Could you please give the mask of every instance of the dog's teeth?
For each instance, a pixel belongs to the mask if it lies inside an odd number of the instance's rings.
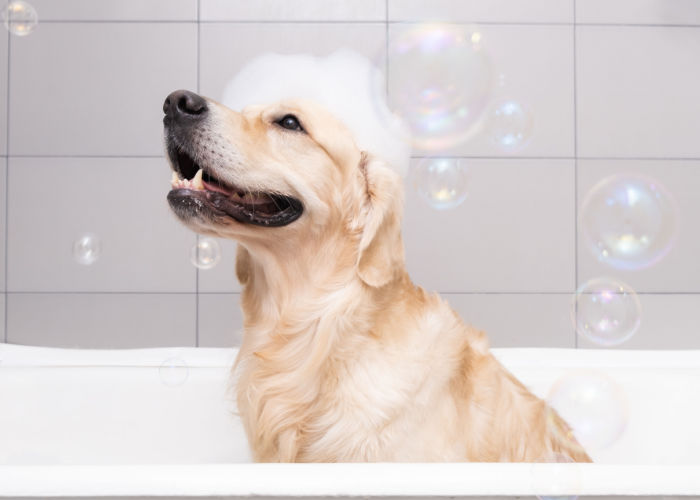
[[[203,170],[200,168],[194,177],[191,182],[192,187],[196,190],[204,190],[204,186],[202,180]]]
[[[179,183],[179,177],[177,173],[173,171],[172,174],[171,181],[171,185],[173,188],[177,188]]]

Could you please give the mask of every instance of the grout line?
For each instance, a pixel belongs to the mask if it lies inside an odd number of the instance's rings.
[[[385,85],[385,97],[387,105],[389,105],[389,18],[388,13],[389,9],[388,4],[389,0],[385,0],[385,43],[384,52],[385,50],[384,59],[384,69],[385,73],[384,77]]]
[[[637,161],[651,161],[655,160],[662,161],[700,161],[700,157],[620,157],[586,156],[577,156],[576,159],[581,160],[614,160]]]
[[[619,157],[575,156],[503,156],[473,155],[444,154],[446,155],[412,155],[411,159],[449,158],[462,159],[506,160],[574,160],[597,161],[696,161],[700,161],[700,157]]]
[[[573,8],[574,24],[572,28],[573,36],[573,118],[574,144],[574,222],[574,286],[576,291],[579,285],[578,252],[578,234],[579,230],[578,223],[578,138],[577,115],[577,48],[576,39],[577,35],[576,28],[576,0],[573,0]],[[575,302],[574,309],[575,322],[573,336],[574,334],[574,348],[579,348],[578,341],[577,329],[578,319],[578,302]]]
[[[384,20],[261,20],[176,20],[126,20],[122,19],[82,20],[78,19],[70,20],[41,20],[41,24],[146,24],[229,24],[233,25],[252,24],[277,24],[281,25],[286,24],[341,24],[345,25],[366,24],[384,24]]]
[[[200,68],[201,66],[200,62],[201,46],[201,21],[200,17],[201,7],[201,1],[197,0],[197,29],[196,62],[196,81],[197,93],[201,92],[200,91]]]
[[[17,295],[193,295],[195,292],[151,291],[7,291],[6,294]],[[213,292],[216,293],[229,293],[227,292]],[[233,294],[238,292],[229,292]]]
[[[700,157],[609,157],[587,156],[501,156],[475,155],[444,154],[446,155],[411,155],[412,159],[446,158],[483,160],[574,160],[597,161],[676,161],[681,162],[700,161]],[[50,159],[57,158],[91,158],[100,159],[105,158],[128,159],[166,159],[165,155],[102,155],[90,154],[92,155],[68,154],[10,154],[3,156],[9,159],[18,158],[46,158]]]
[[[11,37],[9,30],[7,32],[7,69],[6,96],[6,132],[5,183],[5,238],[4,247],[5,251],[4,262],[4,295],[5,299],[4,304],[4,342],[8,343],[8,298],[7,294],[8,286],[8,250],[9,234],[8,230],[9,222],[9,160],[10,138],[9,126],[10,122],[10,59],[11,53],[10,51]]]
[[[72,155],[68,154],[13,154],[8,156],[8,158],[81,158],[113,158],[122,159],[126,158],[143,159],[148,159],[152,158],[165,159],[165,155],[108,155],[86,155],[76,154]]]
[[[197,21],[183,20],[73,20],[41,20],[42,24],[191,24],[196,22],[200,24],[277,24],[281,25],[286,24],[340,24],[344,25],[363,24],[381,24],[385,23],[411,25],[423,24],[427,21],[419,20],[392,21],[371,19],[363,20],[268,20],[263,19],[255,20],[203,20]],[[567,22],[535,22],[523,21],[519,22],[507,21],[485,21],[473,20],[471,21],[435,21],[443,24],[456,25],[471,25],[475,24],[487,26],[573,26],[612,27],[638,27],[689,28],[700,28],[700,24],[666,23],[616,23],[594,22],[577,23]]]

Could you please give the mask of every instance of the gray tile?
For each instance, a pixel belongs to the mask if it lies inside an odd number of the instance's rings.
[[[195,346],[195,294],[12,294],[7,295],[8,343],[73,348],[135,348],[169,346]]]
[[[573,348],[575,344],[575,336],[571,316],[571,295],[567,294],[448,294],[443,296],[458,313],[466,323],[486,332],[492,347],[558,347]]]
[[[198,284],[200,292],[232,293],[236,293],[242,290],[235,273],[235,260],[237,244],[232,240],[217,239],[221,249],[222,257],[219,263],[213,268],[199,271]]]
[[[198,319],[199,323],[199,347],[229,347],[240,346],[242,340],[243,322],[243,316],[240,306],[240,294],[200,294]]]
[[[454,22],[470,22],[551,23],[573,23],[573,3],[568,1],[554,0],[434,0],[427,2],[423,0],[388,0],[389,21],[431,21]]]
[[[429,290],[445,292],[571,292],[574,288],[574,166],[571,160],[466,160],[468,176],[467,199],[455,209],[441,211],[433,209],[412,189],[407,188],[405,217],[403,226],[408,268],[416,282]]]
[[[177,88],[196,88],[196,65],[197,29],[195,23],[54,23],[46,23],[30,36],[12,39],[11,72],[12,105],[10,111],[10,153],[17,155],[162,155],[162,103],[166,96]]]
[[[5,311],[6,299],[6,295],[4,292],[0,294],[0,342],[6,342],[5,320],[5,316],[6,310]]]
[[[7,152],[7,97],[8,65],[8,50],[9,32],[3,29],[0,33],[0,125],[0,155],[5,155]]]
[[[197,21],[197,0],[60,0],[33,0],[32,5],[36,8],[40,21]]]
[[[700,24],[700,11],[696,0],[576,0],[576,21],[582,23],[606,23],[615,24],[619,23],[640,24],[666,24],[695,25]]]
[[[697,90],[700,86],[700,68],[688,62],[700,60],[700,30],[693,28],[578,26],[577,31],[577,121],[579,155],[591,157],[667,157],[700,158],[700,143],[697,139],[697,132],[700,128],[700,114],[697,110]]]
[[[446,154],[484,156],[574,157],[573,26],[503,26],[485,25],[478,28],[481,39],[481,52],[491,64],[484,64],[483,71],[490,72],[492,87],[486,103],[490,101],[492,107],[505,100],[514,100],[529,110],[533,120],[532,131],[527,134],[529,138],[520,149],[512,151],[499,148],[487,119],[491,111],[489,107],[483,112],[481,124],[475,120],[474,132],[466,140],[437,153]],[[405,92],[405,80],[395,77],[392,70],[395,59],[389,53],[389,93],[394,102],[402,96]],[[424,29],[418,25],[390,25],[389,35],[391,40],[395,40],[410,30]],[[423,154],[435,154],[429,150]]]
[[[200,50],[201,60],[201,93],[212,98],[219,100],[226,84],[237,71],[252,58],[266,52],[275,52],[283,54],[309,53],[321,56],[326,55],[341,47],[350,48],[370,58],[376,58],[385,44],[385,25],[356,23],[312,24],[299,23],[295,24],[238,24],[216,23],[202,25]]]
[[[6,201],[7,195],[6,184],[7,162],[7,158],[0,158],[0,290],[5,292],[6,282],[6,244],[7,240],[6,221]]]
[[[12,291],[104,291],[195,292],[195,269],[190,262],[189,253],[195,242],[195,235],[179,223],[169,209],[166,198],[169,187],[170,172],[165,160],[159,158],[11,158],[9,166],[9,196],[8,289]],[[85,233],[93,233],[99,236],[102,246],[101,256],[96,262],[88,266],[77,263],[72,256],[73,242]]]
[[[331,2],[324,0],[296,0],[292,2],[285,0],[257,0],[253,2],[246,0],[201,0],[201,19],[207,21],[352,21],[384,21],[386,16],[385,0],[335,0]]]
[[[578,200],[581,205],[587,193],[600,181],[608,176],[638,173],[652,177],[665,186],[676,203],[678,212],[678,230],[676,238],[667,254],[655,264],[648,267],[634,270],[623,270],[599,261],[592,251],[592,245],[583,233],[579,238],[578,264],[580,284],[592,278],[600,276],[608,276],[625,282],[639,292],[700,292],[700,267],[697,262],[700,251],[700,236],[697,231],[697,216],[700,212],[700,200],[697,195],[700,190],[700,161],[628,160],[580,160],[578,170]]]
[[[698,335],[698,311],[700,307],[700,294],[669,294],[665,295],[649,294],[639,294],[641,307],[640,324],[639,330],[628,340],[612,349],[700,349],[700,335]],[[579,335],[578,348],[600,348],[600,346]]]

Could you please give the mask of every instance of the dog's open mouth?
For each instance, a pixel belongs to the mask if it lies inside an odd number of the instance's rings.
[[[300,217],[303,211],[302,203],[295,198],[275,193],[255,192],[226,183],[215,177],[207,168],[200,165],[184,151],[172,151],[168,152],[174,169],[171,181],[172,190],[168,193],[168,201],[175,212],[182,218],[190,217],[194,215],[214,216],[228,216],[240,222],[269,227],[277,227],[289,224]]]

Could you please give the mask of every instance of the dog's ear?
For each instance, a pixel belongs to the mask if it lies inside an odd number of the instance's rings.
[[[250,255],[247,249],[239,243],[237,246],[236,262],[235,269],[236,275],[239,281],[243,285],[245,285],[249,279],[250,273]]]
[[[402,181],[399,175],[383,162],[369,157],[366,153],[363,153],[359,168],[364,181],[365,198],[363,204],[362,229],[359,246],[358,260],[356,266],[358,275],[365,284],[374,287],[381,287],[393,280],[403,267],[404,261],[404,251],[401,236],[401,213],[403,205]]]

